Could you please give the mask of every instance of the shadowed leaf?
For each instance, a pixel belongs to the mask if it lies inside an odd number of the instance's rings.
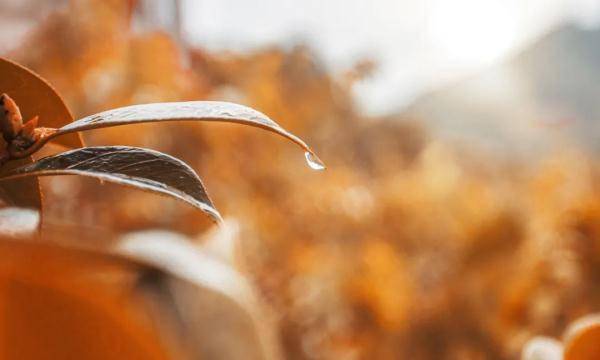
[[[0,178],[0,182],[28,177],[58,175],[79,175],[92,177],[153,192],[164,194],[186,202],[198,208],[208,214],[214,220],[218,222],[221,218],[218,212],[214,207],[199,177],[187,164],[171,156],[155,151],[141,148],[114,146],[106,147],[91,147],[78,149],[47,157],[30,164],[5,172]]]
[[[0,182],[0,197],[7,205],[40,210],[42,201],[41,196],[39,182],[37,178],[33,177],[31,178],[27,178],[4,181]],[[31,156],[6,163],[2,169],[2,173],[7,173],[16,168],[24,166],[33,162]]]
[[[148,265],[104,252],[70,246],[66,247],[46,242],[29,239],[12,240],[0,238],[0,301],[3,307],[0,319],[5,326],[0,328],[0,359],[146,359],[161,360],[182,358],[175,353],[171,353],[169,345],[161,338],[160,329],[148,320],[149,311],[141,301],[141,297],[134,292],[131,284],[140,273],[148,271]]]
[[[279,359],[273,335],[269,333],[269,322],[265,317],[259,301],[250,282],[228,263],[220,259],[205,248],[193,245],[191,239],[167,231],[144,231],[125,235],[116,250],[119,253],[162,270],[162,272],[151,271],[139,280],[139,289],[154,310],[152,313],[163,331],[167,339],[173,337],[173,342],[185,344],[181,347],[189,350],[191,359]],[[228,232],[228,223],[226,222],[210,236],[223,236],[222,232]]]
[[[188,102],[157,103],[131,106],[114,109],[85,117],[62,127],[58,131],[47,139],[51,139],[57,136],[74,132],[121,125],[150,122],[186,120],[230,122],[244,124],[261,128],[280,134],[297,144],[307,153],[306,157],[309,164],[313,169],[323,169],[324,165],[311,148],[302,140],[281,127],[275,122],[262,113],[248,107],[232,103],[212,101],[195,101]]]

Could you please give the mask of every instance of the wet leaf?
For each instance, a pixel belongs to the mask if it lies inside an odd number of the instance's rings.
[[[74,132],[114,126],[139,123],[152,122],[185,120],[192,121],[214,121],[238,123],[257,127],[274,132],[287,138],[301,147],[306,153],[306,158],[312,169],[323,169],[324,165],[311,148],[301,139],[284,129],[264,114],[248,107],[232,103],[213,101],[195,101],[188,102],[157,103],[131,106],[119,108],[91,115],[64,126],[56,133],[50,136],[49,139]]]
[[[28,69],[24,67],[6,59],[0,58],[0,93],[6,93],[14,100],[19,107],[24,121],[27,121],[35,116],[39,116],[39,126],[45,127],[58,128],[73,121],[73,117],[64,102],[52,86],[39,76]],[[71,148],[83,147],[83,144],[79,133],[72,133],[67,136],[57,139],[56,143]]]
[[[188,203],[207,213],[211,218],[217,222],[221,220],[220,215],[213,205],[200,179],[191,167],[180,160],[166,154],[151,150],[132,147],[109,146],[107,147],[90,147],[77,149],[41,159],[33,163],[14,169],[3,174],[0,178],[0,182],[28,177],[59,175],[78,175],[87,176],[173,197]]]

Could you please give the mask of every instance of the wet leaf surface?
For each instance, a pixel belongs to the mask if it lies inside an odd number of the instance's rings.
[[[114,126],[139,123],[183,120],[192,121],[214,121],[238,123],[257,127],[274,132],[292,141],[301,147],[309,155],[305,156],[312,169],[323,169],[324,165],[311,148],[301,139],[284,129],[264,114],[248,107],[232,103],[213,101],[195,101],[189,102],[156,103],[130,106],[115,109],[88,116],[61,127],[58,132],[50,137],[51,138],[75,132]]]
[[[79,175],[91,177],[173,197],[188,203],[206,213],[217,222],[221,220],[220,215],[213,205],[200,179],[191,167],[180,160],[166,154],[151,150],[132,147],[110,146],[106,147],[91,147],[78,149],[41,159],[31,164],[16,168],[3,174],[0,183],[18,180],[27,177],[58,175]]]

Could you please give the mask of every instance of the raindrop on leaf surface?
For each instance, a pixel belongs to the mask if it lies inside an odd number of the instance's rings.
[[[305,151],[305,157],[308,164],[311,169],[321,171],[319,170],[324,170],[326,167],[324,163],[313,153],[307,151],[306,153]]]

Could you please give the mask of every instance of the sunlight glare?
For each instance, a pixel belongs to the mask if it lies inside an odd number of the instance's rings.
[[[434,2],[429,21],[428,28],[430,37],[434,44],[453,66],[463,66],[468,67],[486,65],[496,60],[507,53],[515,44],[517,32],[517,22],[510,10],[507,3],[502,1],[464,0],[457,0],[451,1],[442,0]]]

